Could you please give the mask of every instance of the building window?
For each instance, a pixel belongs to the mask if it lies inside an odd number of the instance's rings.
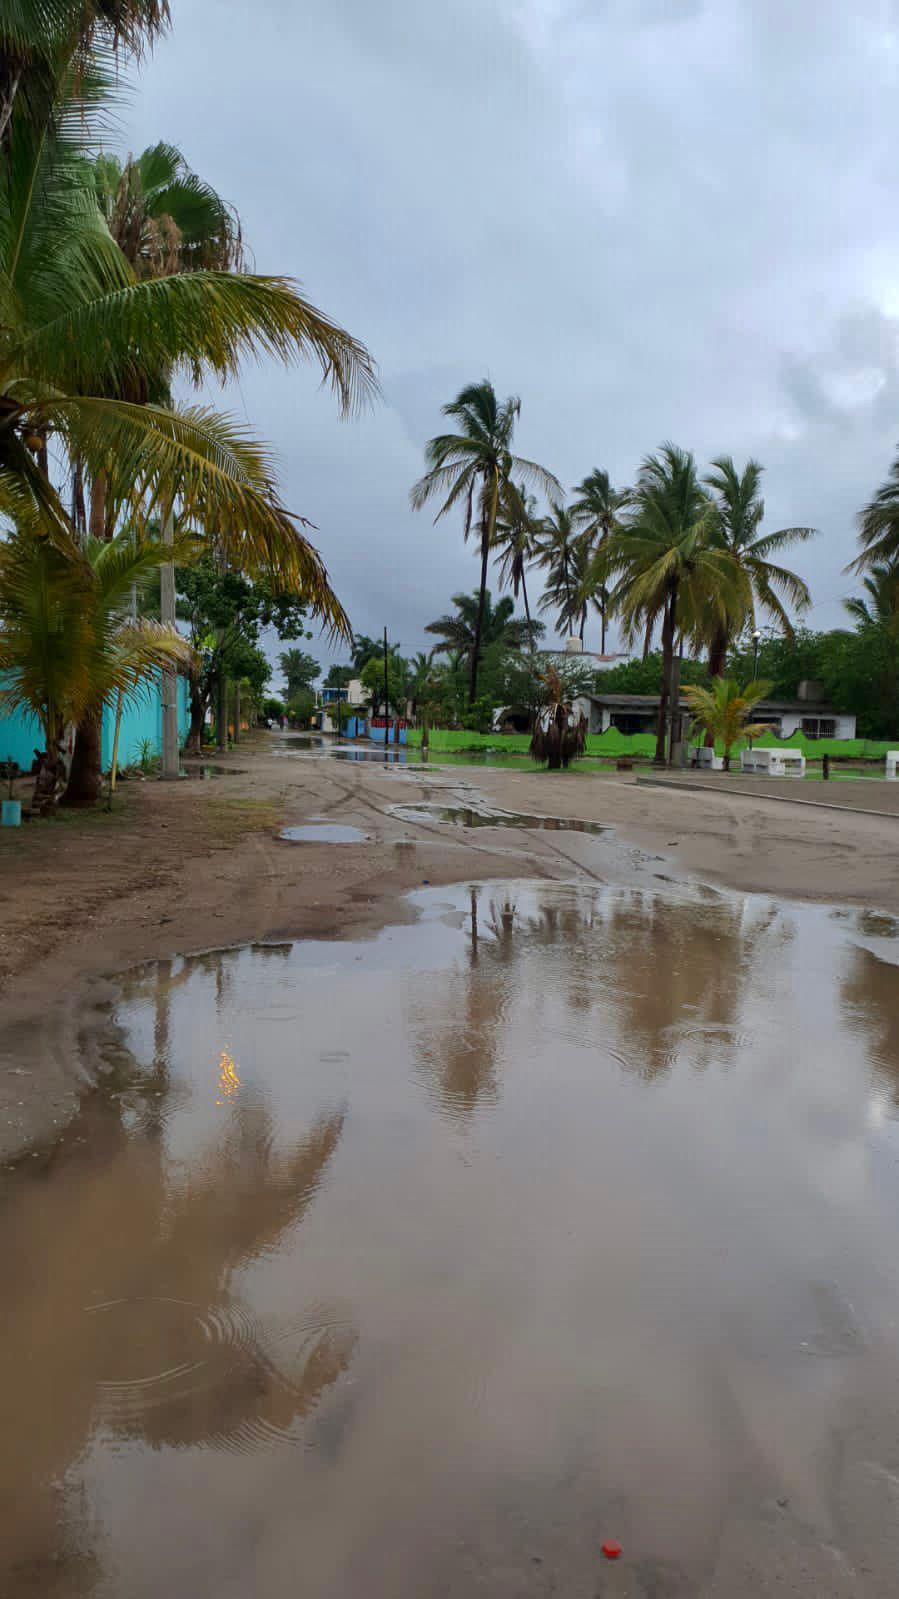
[[[836,734],[836,720],[829,718],[802,718],[801,733],[810,738],[834,738]]]

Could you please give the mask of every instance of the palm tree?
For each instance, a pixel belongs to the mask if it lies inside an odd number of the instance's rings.
[[[43,529],[71,554],[75,543],[72,523],[45,468],[48,436],[54,435],[89,472],[110,471],[110,491],[145,512],[179,497],[184,518],[215,526],[224,547],[245,566],[250,559],[270,566],[287,585],[302,589],[332,627],[348,629],[320,558],[279,500],[268,454],[242,426],[201,407],[176,410],[161,404],[141,404],[121,395],[137,378],[133,352],[140,351],[140,369],[233,375],[245,354],[317,358],[346,413],[373,391],[374,373],[365,349],[308,303],[283,279],[205,271],[137,282],[105,225],[94,198],[92,174],[70,144],[37,135],[17,108],[12,117],[5,184],[0,185],[0,512]]]
[[[525,484],[516,485],[510,482],[505,485],[495,531],[494,548],[499,558],[499,572],[501,587],[510,587],[515,601],[521,592],[527,622],[532,621],[526,582],[527,566],[534,556],[534,548],[539,524],[536,497],[528,493]]]
[[[176,411],[158,397],[171,370],[186,366],[193,374],[234,372],[243,353],[317,356],[346,412],[374,387],[372,364],[361,346],[304,302],[288,282],[207,270],[135,282],[135,273],[112,238],[97,205],[93,174],[63,132],[50,139],[33,129],[24,105],[11,118],[6,182],[0,189],[0,509],[22,530],[46,532],[74,562],[79,559],[77,534],[47,471],[48,438],[56,434],[74,462],[104,488],[94,523],[111,532],[105,501],[127,509],[138,526],[158,510],[167,518],[178,500],[183,525],[214,528],[221,557],[247,570],[266,568],[281,586],[301,592],[333,630],[349,635],[349,623],[331,588],[321,559],[280,501],[268,453],[240,426],[200,406]],[[75,772],[93,771],[92,790],[98,786],[99,752],[95,746]]]
[[[899,560],[893,562],[876,564],[862,582],[867,594],[867,598],[856,596],[844,601],[844,606],[859,628],[872,627],[890,634],[894,637],[899,636]]]
[[[859,630],[880,643],[879,693],[881,721],[892,730],[896,724],[897,680],[899,673],[899,561],[875,564],[862,582],[867,596],[854,596],[843,603]]]
[[[701,629],[707,635],[726,607],[732,614],[748,601],[746,572],[737,567],[729,550],[709,543],[715,507],[699,482],[693,455],[667,442],[657,454],[644,458],[635,491],[633,514],[626,525],[611,536],[595,560],[598,580],[618,576],[609,601],[611,610],[621,615],[629,637],[644,629],[647,649],[655,626],[661,618],[663,670],[655,760],[661,764],[666,760],[666,731],[669,701],[677,692],[674,680],[675,649],[678,638]]]
[[[507,596],[500,599],[494,609],[491,593],[488,589],[482,599],[479,591],[452,595],[452,602],[456,609],[455,614],[446,614],[426,626],[425,631],[438,637],[439,641],[433,652],[464,656],[470,668],[472,656],[477,649],[482,654],[492,646],[499,645],[511,650],[533,647],[533,640],[545,631],[542,623],[514,617],[514,601]]]
[[[513,455],[511,448],[515,424],[520,414],[520,399],[512,396],[500,403],[490,380],[485,380],[462,389],[454,401],[444,406],[442,413],[458,425],[457,433],[434,436],[426,447],[425,456],[428,470],[411,491],[411,504],[416,511],[435,497],[443,499],[435,523],[457,504],[464,506],[464,537],[466,541],[475,527],[479,538],[481,562],[478,609],[470,661],[469,704],[475,703],[487,583],[488,562],[493,545],[503,489],[515,477],[548,493],[562,493],[554,476],[532,461]]]
[[[135,56],[167,28],[170,20],[168,0],[16,0],[0,19],[0,142],[6,136],[15,106],[23,104],[33,126],[46,127],[53,117],[60,64],[77,52],[82,58],[89,50],[102,55],[121,49]]]
[[[62,772],[61,743],[66,725],[102,715],[103,705],[112,695],[137,693],[162,668],[185,665],[190,646],[175,630],[150,620],[131,621],[128,614],[133,586],[141,584],[168,558],[170,547],[155,539],[136,543],[125,534],[109,542],[89,540],[79,563],[72,562],[48,540],[18,533],[0,546],[0,671],[5,677],[0,701],[11,708],[26,707],[41,722],[47,755],[39,774],[37,796],[52,802]]]
[[[110,153],[99,156],[95,163],[95,178],[100,206],[110,231],[139,280],[198,270],[239,270],[244,266],[240,218],[215,190],[191,170],[178,148],[161,142],[122,162]]]
[[[888,478],[859,516],[859,540],[862,546],[861,552],[847,568],[847,572],[859,572],[876,566],[890,565],[899,562],[899,453],[890,466]]]
[[[407,692],[412,701],[416,717],[419,716],[422,703],[426,700],[433,688],[434,672],[433,656],[431,652],[418,652],[408,661]]]
[[[765,681],[755,681],[742,688],[733,680],[715,676],[710,687],[688,686],[682,691],[694,718],[694,728],[703,732],[714,746],[717,741],[723,744],[724,771],[730,771],[731,750],[741,737],[758,737],[767,730],[765,724],[750,724],[749,719],[756,705],[770,692],[771,684]]]
[[[538,711],[529,750],[535,760],[547,763],[549,770],[567,769],[571,761],[582,755],[586,749],[587,726],[586,717],[578,711],[558,671],[551,664],[545,676],[546,703]]]
[[[574,524],[581,527],[591,551],[600,549],[621,524],[622,516],[633,503],[633,491],[629,488],[615,490],[606,471],[596,468],[575,487],[574,493],[579,496],[570,508]],[[601,653],[605,655],[608,600],[607,590],[600,585],[595,590],[594,599],[601,618]]]
[[[362,634],[356,634],[353,641],[352,665],[354,672],[358,675],[370,659],[383,655],[383,642]]]
[[[723,676],[729,644],[747,623],[755,624],[757,605],[773,616],[789,639],[794,632],[784,601],[801,610],[810,604],[809,588],[797,574],[772,562],[769,557],[790,543],[812,538],[818,530],[810,527],[789,527],[770,534],[759,534],[765,507],[759,491],[763,467],[751,458],[740,475],[730,455],[721,457],[712,462],[713,470],[704,480],[716,497],[716,515],[711,525],[711,542],[730,554],[746,575],[744,603],[737,612],[723,610],[708,641],[710,674]]]
[[[583,535],[576,530],[572,511],[554,499],[550,504],[550,513],[541,521],[535,544],[537,563],[547,574],[545,591],[540,603],[540,610],[556,610],[558,631],[572,633],[580,626],[582,638],[585,606],[580,593],[584,572],[583,556],[586,547]]]
[[[243,256],[239,217],[212,188],[191,171],[178,149],[160,142],[122,164],[114,155],[102,155],[96,159],[94,173],[98,200],[107,228],[138,282],[203,270],[232,272],[241,268]],[[170,371],[150,369],[145,363],[128,374],[118,376],[111,392],[139,401],[169,402]],[[90,530],[94,537],[110,536],[114,520],[107,506],[108,473],[97,472],[92,488]]]

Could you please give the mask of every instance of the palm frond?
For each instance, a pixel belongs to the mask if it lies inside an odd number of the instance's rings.
[[[43,402],[40,413],[67,436],[71,447],[90,467],[114,462],[121,477],[132,484],[135,504],[180,501],[182,520],[209,528],[231,563],[250,574],[268,573],[284,588],[300,592],[328,630],[349,640],[350,623],[330,584],[323,559],[278,499],[264,448],[237,422],[198,406],[177,412],[110,399],[67,397]]]
[[[234,374],[246,356],[272,356],[285,361],[311,357],[320,363],[324,380],[334,388],[345,415],[355,411],[378,391],[372,360],[364,346],[303,298],[289,279],[211,272],[199,272],[137,283],[65,310],[7,348],[0,363],[0,383],[6,386],[13,375],[29,376],[84,393],[116,387],[138,351],[152,351],[154,361],[167,366],[185,365],[198,376],[207,370],[223,378]]]

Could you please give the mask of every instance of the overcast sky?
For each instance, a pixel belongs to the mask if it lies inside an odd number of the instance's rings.
[[[311,369],[251,368],[222,403],[242,412],[280,451],[285,502],[317,523],[317,539],[357,632],[389,631],[409,652],[424,645],[423,624],[446,609],[451,592],[476,586],[478,568],[457,521],[409,511],[408,492],[443,404],[466,382],[485,376],[523,402],[516,446],[572,485],[596,465],[627,483],[643,455],[669,437],[705,461],[722,451],[766,465],[767,525],[815,524],[822,534],[793,558],[813,589],[812,626],[839,625],[856,512],[885,474],[899,438],[899,0],[326,0],[172,0],[175,28],[142,71],[123,118],[126,147],[167,139],[238,208],[258,269],[296,276],[311,299],[367,342],[378,362],[385,399],[364,420],[341,424]]]

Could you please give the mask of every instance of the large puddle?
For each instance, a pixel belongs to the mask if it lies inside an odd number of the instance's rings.
[[[0,1594],[112,1598],[221,1599],[578,1596],[886,1595],[894,1591],[899,1295],[899,999],[894,922],[687,888],[662,891],[514,883],[418,893],[418,918],[366,940],[247,948],[143,968],[126,981],[103,1036],[114,1088],[91,1099],[58,1148],[3,1177],[0,1240],[4,1270]],[[624,1545],[619,1567],[602,1566],[603,1539]]]

